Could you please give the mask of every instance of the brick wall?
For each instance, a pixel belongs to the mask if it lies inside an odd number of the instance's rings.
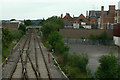
[[[95,25],[92,27],[97,28],[97,21],[96,17],[90,17],[90,21],[91,27],[93,23]]]
[[[91,34],[98,35],[102,33],[103,31],[104,33],[104,30],[100,30],[94,29],[90,30],[80,29],[60,29],[59,33],[60,31],[60,33],[63,37],[64,38],[71,38],[80,39],[82,37],[89,38],[89,37]],[[107,34],[109,38],[113,38],[113,30],[106,30]]]
[[[19,23],[15,22],[17,23],[13,23],[6,22],[2,23],[2,27],[8,27],[10,29],[18,29]]]

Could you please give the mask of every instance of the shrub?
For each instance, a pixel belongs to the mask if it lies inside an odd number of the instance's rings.
[[[46,41],[42,43],[44,44],[44,46],[48,48],[50,51],[52,48],[52,46],[48,43],[50,42]]]
[[[56,31],[56,29],[55,24],[48,22],[46,23],[45,23],[41,29],[43,34],[43,37],[47,39],[48,39],[48,35],[55,31]]]
[[[20,30],[24,32],[25,35],[26,32],[26,26],[24,24],[20,24],[18,30]]]
[[[64,54],[62,53],[67,52],[69,51],[69,47],[64,45],[64,42],[62,41],[60,41],[56,43],[55,47],[55,51],[58,53]]]
[[[62,37],[59,32],[55,31],[56,32],[52,32],[50,35],[49,33],[48,40],[50,44],[51,44],[54,49],[56,44],[56,43],[60,42],[62,39]]]
[[[67,69],[67,75],[69,77],[70,80],[74,80],[75,79],[75,80],[79,80],[79,78],[87,78],[87,76],[86,73],[82,72],[78,67],[71,67],[71,66],[66,66]],[[78,78],[78,79],[77,79]]]
[[[86,67],[88,63],[88,58],[87,54],[84,54],[78,55],[75,53],[71,55],[69,55],[69,61],[68,61],[70,66],[73,67],[79,67],[81,71],[86,72]]]
[[[110,54],[109,55],[105,55],[101,56],[100,60],[99,58],[100,65],[97,70],[95,74],[96,78],[101,78],[99,79],[104,78],[118,78],[117,68],[118,66],[118,61],[116,57],[114,55]]]
[[[2,45],[7,47],[9,44],[10,43],[12,42],[13,38],[12,33],[7,29],[9,28],[2,28]]]
[[[92,33],[89,38],[89,39],[94,40],[108,40],[107,33],[105,30],[103,33],[102,31],[102,33],[98,35],[93,35]]]
[[[11,30],[12,35],[14,39],[18,39],[18,40],[23,36],[24,32],[20,30]]]

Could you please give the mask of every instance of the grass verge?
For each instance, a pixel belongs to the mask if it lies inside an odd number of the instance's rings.
[[[2,47],[2,63],[4,61],[5,57],[7,57],[10,53],[12,49],[15,45],[16,44],[12,42],[11,45],[10,43],[8,47]]]

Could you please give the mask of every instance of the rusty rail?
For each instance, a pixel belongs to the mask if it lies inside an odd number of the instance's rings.
[[[49,80],[51,80],[51,78],[48,66],[47,67],[47,63],[44,56],[40,43],[39,39],[37,37],[36,35],[36,37],[37,41],[42,55],[43,59],[45,63],[46,68],[48,73],[48,76]]]

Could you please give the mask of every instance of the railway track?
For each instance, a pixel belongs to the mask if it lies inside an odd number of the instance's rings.
[[[31,62],[31,61],[28,55],[29,55],[29,51],[30,41],[30,36],[32,35],[27,34],[26,37],[26,41],[25,39],[24,45],[20,52],[19,51],[20,55],[20,56],[13,71],[11,74],[10,78],[11,80],[17,78],[24,80],[28,80],[30,78],[34,78],[38,79],[38,76],[34,73],[36,73],[36,71],[32,63]],[[31,70],[30,74],[29,72],[28,74],[29,70]]]
[[[19,78],[21,80],[28,80],[32,78],[37,79],[35,80],[39,80],[43,78],[47,78],[48,80],[52,80],[51,79],[48,66],[47,67],[47,63],[46,61],[41,47],[40,42],[36,34],[36,31],[34,30],[30,30],[26,35],[25,42],[24,40],[23,46],[20,51],[19,54],[20,54],[15,66],[12,73],[11,72],[10,80],[12,80],[16,78]],[[31,43],[31,37],[33,34],[34,41],[34,45],[35,53],[31,53],[31,51],[30,46],[34,46],[29,44]],[[33,54],[35,54],[35,63],[33,63],[31,56],[30,58],[30,53]]]
[[[40,49],[42,55],[45,65],[47,72],[47,73],[49,80],[51,80],[51,78],[48,66],[47,67],[47,62],[46,61],[41,47],[40,42],[37,36],[36,35],[36,40],[38,43],[38,45]]]

